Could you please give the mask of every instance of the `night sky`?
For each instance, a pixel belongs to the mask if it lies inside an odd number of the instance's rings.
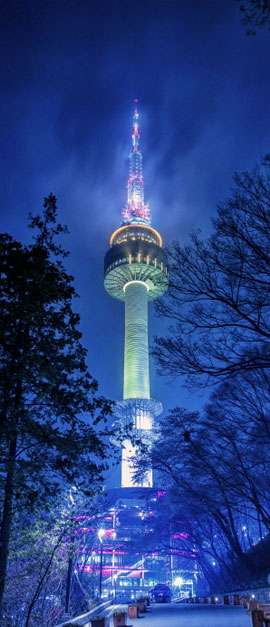
[[[248,37],[240,20],[238,3],[233,0],[133,0],[70,0],[1,2],[1,100],[1,229],[25,240],[30,237],[26,227],[28,212],[38,210],[45,195],[52,192],[58,196],[61,220],[71,229],[65,245],[72,252],[67,262],[80,296],[76,306],[81,315],[84,341],[89,350],[89,368],[100,383],[100,391],[109,398],[121,398],[124,311],[121,303],[112,300],[103,290],[103,259],[109,235],[120,222],[120,212],[125,202],[132,101],[137,97],[140,103],[145,173],[145,196],[151,207],[153,225],[160,229],[167,244],[173,239],[184,241],[192,230],[200,228],[207,234],[217,203],[230,193],[233,171],[253,167],[269,149],[269,118],[270,86],[269,79],[270,33],[262,30],[254,37]],[[161,399],[167,408],[181,403],[189,407],[200,406],[201,399],[183,389],[179,380],[169,384],[165,378],[158,377],[152,364],[152,396]],[[151,336],[163,327],[151,311]]]

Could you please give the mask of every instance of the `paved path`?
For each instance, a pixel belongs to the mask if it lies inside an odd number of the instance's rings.
[[[134,627],[251,627],[250,619],[246,611],[241,608],[220,607],[218,606],[207,607],[203,605],[165,604],[152,604],[147,613],[144,617],[133,622]]]

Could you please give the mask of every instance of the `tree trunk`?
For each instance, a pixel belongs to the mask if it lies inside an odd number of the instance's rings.
[[[42,590],[43,585],[50,570],[56,552],[59,547],[65,532],[65,528],[61,533],[52,551],[51,555],[37,586],[32,599],[29,606],[26,618],[25,627],[29,627],[30,620],[33,609],[39,597]]]
[[[10,434],[9,437],[9,445],[7,461],[7,469],[4,487],[4,496],[3,511],[0,532],[0,620],[1,622],[3,607],[3,601],[5,589],[7,569],[9,550],[9,546],[12,523],[12,515],[14,488],[14,481],[16,465],[17,441],[17,428],[18,412],[20,405],[22,394],[22,386],[21,379],[17,380],[16,388],[15,399],[12,417]]]
[[[11,437],[9,446],[7,468],[7,472],[4,490],[4,497],[3,514],[0,531],[0,619],[1,619],[6,578],[10,537],[12,521],[12,510],[13,500],[14,480],[16,459],[17,439],[17,435],[15,432]]]

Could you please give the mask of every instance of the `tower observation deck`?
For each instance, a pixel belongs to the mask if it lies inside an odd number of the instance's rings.
[[[109,294],[125,303],[125,334],[123,400],[116,403],[116,414],[124,424],[132,425],[133,430],[145,440],[151,433],[154,417],[162,413],[162,403],[151,398],[149,371],[148,314],[148,303],[162,295],[168,288],[168,273],[161,235],[151,224],[149,205],[144,202],[143,158],[140,148],[139,112],[136,104],[133,115],[132,134],[132,144],[129,156],[129,173],[127,189],[127,202],[122,212],[122,225],[113,232],[110,238],[110,247],[105,256],[104,269],[105,278],[104,282],[105,288]],[[140,482],[134,482],[132,460],[136,454],[136,450],[131,441],[126,439],[122,450],[121,473],[121,487],[153,487],[152,470],[148,471]]]

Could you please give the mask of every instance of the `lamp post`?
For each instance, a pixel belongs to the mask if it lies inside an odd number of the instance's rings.
[[[68,567],[66,581],[65,607],[65,616],[69,616],[70,599],[71,587],[72,578],[73,572],[74,547],[74,539],[75,541],[74,531],[72,531],[71,540],[71,545],[69,549],[68,562]]]
[[[76,494],[77,490],[75,486],[72,486],[69,492],[70,510],[70,517],[71,521],[70,530],[70,542],[68,550],[68,566],[66,580],[65,603],[65,617],[69,617],[70,602],[71,588],[74,566],[75,539],[75,522],[74,518],[76,499]]]
[[[99,528],[98,531],[98,535],[97,533],[100,543],[100,568],[99,587],[99,596],[101,599],[102,595],[102,576],[103,556],[103,538],[105,534],[105,530],[103,528]]]
[[[181,598],[181,590],[182,586],[184,583],[184,579],[180,576],[176,576],[174,579],[173,583],[175,588],[178,589],[179,589],[179,594]]]
[[[113,574],[112,578],[113,580],[114,588],[113,586],[114,596],[114,602],[116,599],[116,588],[117,574]]]

